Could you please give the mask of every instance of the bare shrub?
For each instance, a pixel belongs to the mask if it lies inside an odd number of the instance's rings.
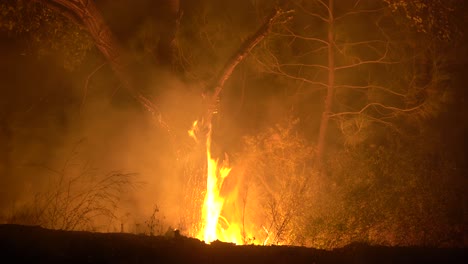
[[[315,176],[311,165],[314,154],[314,150],[297,131],[298,120],[289,119],[255,136],[245,137],[245,153],[241,156],[245,157],[245,172],[249,182],[250,196],[251,206],[262,208],[261,212],[257,215],[257,219],[263,219],[257,227],[258,230],[264,229],[265,234],[258,236],[264,244],[304,244],[303,230],[307,212],[305,208],[310,201],[310,188],[311,178]]]
[[[177,160],[178,175],[181,180],[181,185],[182,193],[181,202],[178,206],[180,211],[181,218],[180,219],[178,228],[186,235],[194,237],[198,234],[201,228],[202,210],[203,203],[206,190],[206,151],[203,147],[203,144],[192,143],[187,150],[181,153],[181,158]]]
[[[132,185],[132,178],[134,174],[115,172],[111,172],[100,178],[89,178],[93,175],[82,174],[77,177],[65,179],[65,174],[61,176],[57,185],[48,187],[46,191],[36,194],[34,200],[20,208],[16,209],[10,217],[8,222],[12,223],[32,225],[39,225],[46,228],[68,230],[96,230],[96,220],[110,220],[115,218],[114,212],[118,207],[121,195],[124,190]]]
[[[157,235],[161,235],[163,234],[163,230],[164,224],[163,222],[165,218],[164,216],[161,216],[159,208],[156,204],[150,216],[145,222],[147,229],[147,234],[151,236]]]
[[[94,230],[99,229],[98,224],[104,224],[109,225],[116,217],[115,213],[118,208],[124,192],[140,185],[133,177],[137,174],[114,171],[102,174],[87,163],[76,162],[76,153],[74,149],[61,170],[55,170],[46,168],[51,174],[48,185],[42,190],[37,192],[32,200],[25,203],[21,206],[14,208],[7,218],[6,222],[11,223],[29,225],[39,225],[45,228],[68,230]]]

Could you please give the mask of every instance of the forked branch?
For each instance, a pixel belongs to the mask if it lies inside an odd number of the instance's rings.
[[[215,80],[214,86],[210,89],[212,93],[208,98],[208,108],[204,119],[209,123],[211,122],[212,115],[216,108],[219,100],[219,96],[226,82],[230,77],[237,66],[252,50],[256,46],[266,37],[271,30],[272,26],[278,23],[284,23],[290,19],[292,11],[286,11],[279,9],[277,9],[269,15],[261,27],[241,45],[239,49],[232,55],[218,75],[218,76]]]
[[[136,100],[148,111],[155,117],[161,127],[170,132],[169,127],[166,122],[162,119],[162,115],[157,106],[137,90],[132,83],[132,79],[128,73],[127,66],[122,56],[123,52],[113,33],[107,24],[98,8],[94,2],[90,0],[36,0],[63,15],[79,25],[85,28],[93,39],[95,45],[108,62],[111,68],[125,89],[130,92],[131,96]]]

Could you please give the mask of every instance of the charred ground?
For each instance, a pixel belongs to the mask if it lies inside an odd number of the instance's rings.
[[[66,231],[45,229],[37,226],[9,225],[0,225],[0,247],[3,258],[18,263],[144,263],[290,263],[466,263],[468,250],[464,248],[397,247],[374,246],[363,244],[352,244],[348,246],[331,250],[321,250],[310,248],[286,246],[238,246],[228,243],[216,242],[208,245],[196,239],[179,236],[150,236],[121,233],[101,233],[77,231]]]

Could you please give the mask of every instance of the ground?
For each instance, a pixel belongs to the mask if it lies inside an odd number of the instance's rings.
[[[196,239],[179,236],[149,236],[121,233],[102,233],[75,231],[65,231],[45,229],[37,226],[27,226],[2,224],[0,228],[0,254],[4,260],[9,259],[8,263],[207,263],[240,263],[244,264],[253,263],[257,264],[264,263],[393,263],[468,263],[468,248],[435,248],[413,247],[393,247],[371,246],[363,244],[355,244],[342,248],[328,251],[302,247],[280,246],[237,246],[229,243],[215,242],[208,245]]]

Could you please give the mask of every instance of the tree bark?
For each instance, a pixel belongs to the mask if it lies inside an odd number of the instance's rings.
[[[334,7],[334,0],[329,0],[328,11],[329,11],[327,40],[328,44],[328,75],[327,92],[324,104],[324,108],[320,124],[319,133],[317,144],[317,151],[316,164],[319,171],[323,172],[323,167],[325,151],[328,129],[333,102],[335,86],[334,82],[335,80],[335,60],[334,19],[333,11]]]
[[[160,64],[173,70],[175,69],[176,50],[177,48],[176,39],[176,35],[178,31],[179,26],[180,12],[180,0],[163,0],[164,10],[166,10],[162,25],[163,31],[161,32],[160,39],[158,45],[158,56]]]
[[[242,44],[238,50],[232,55],[215,79],[214,85],[206,89],[205,97],[207,108],[206,106],[206,111],[203,116],[203,120],[205,125],[211,124],[213,114],[217,112],[218,104],[220,98],[220,94],[226,82],[230,77],[237,66],[252,50],[256,46],[264,39],[271,30],[272,26],[282,17],[283,17],[291,12],[286,12],[280,9],[277,9],[269,15],[260,28]],[[285,20],[289,20],[289,17],[286,17]]]
[[[118,79],[126,90],[130,92],[131,96],[136,100],[157,119],[160,125],[167,130],[169,130],[168,126],[164,121],[159,110],[156,105],[134,88],[132,79],[129,74],[122,55],[122,49],[116,39],[93,0],[36,0],[64,15],[85,28],[89,33],[93,39],[96,46],[101,53],[105,58]]]

